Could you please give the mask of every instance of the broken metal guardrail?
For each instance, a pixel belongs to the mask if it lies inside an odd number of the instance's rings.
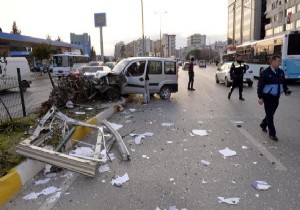
[[[33,134],[28,138],[22,141],[17,147],[16,152],[21,155],[67,169],[92,177],[96,175],[96,170],[101,163],[107,162],[107,154],[110,150],[115,142],[118,144],[119,151],[121,154],[122,160],[130,160],[130,154],[119,133],[115,130],[110,125],[106,120],[101,121],[112,135],[104,134],[104,126],[94,125],[88,123],[73,119],[60,112],[54,105],[40,121]],[[69,130],[68,124],[88,127],[98,131],[94,154],[93,157],[88,157],[76,155],[70,155],[59,152],[58,151],[66,144],[74,130],[74,128]],[[62,129],[63,139],[55,150],[55,151],[40,147],[52,133],[51,126],[52,122],[56,117],[62,121]],[[40,132],[46,129],[51,129],[48,133],[39,138]],[[47,120],[51,120],[49,128],[45,127]],[[105,137],[112,137],[109,139],[105,139]],[[104,150],[104,155],[100,153]]]

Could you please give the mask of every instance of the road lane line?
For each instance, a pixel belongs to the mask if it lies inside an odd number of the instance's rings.
[[[254,145],[267,159],[268,160],[275,166],[275,170],[279,170],[286,171],[287,169],[275,156],[264,147],[252,136],[243,128],[241,127],[237,129]],[[235,125],[237,124],[232,123]]]

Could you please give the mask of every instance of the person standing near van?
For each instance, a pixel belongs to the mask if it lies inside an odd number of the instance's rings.
[[[193,89],[194,79],[194,59],[195,61],[194,57],[191,57],[188,69],[189,79],[188,86],[188,90],[195,91],[194,87]]]
[[[144,101],[143,104],[145,104],[150,103],[150,99],[149,84],[149,67],[148,64],[146,70],[145,74],[145,78],[144,93],[143,97]]]
[[[291,92],[286,85],[284,71],[278,67],[281,65],[281,57],[278,55],[273,55],[271,58],[271,63],[269,67],[262,71],[259,79],[257,91],[258,97],[259,98],[258,102],[260,105],[264,105],[265,112],[266,116],[261,122],[260,126],[264,132],[267,132],[267,126],[269,130],[269,138],[275,141],[278,141],[274,124],[273,117],[279,104],[279,100],[280,96],[283,92],[288,96],[292,93]]]
[[[243,89],[243,78],[244,74],[246,71],[248,66],[246,65],[242,59],[242,55],[238,54],[237,53],[236,59],[237,60],[233,62],[231,67],[230,70],[230,77],[232,80],[232,85],[228,94],[228,99],[230,99],[232,93],[235,88],[238,87],[239,89],[239,100],[243,101],[245,100],[242,95]]]

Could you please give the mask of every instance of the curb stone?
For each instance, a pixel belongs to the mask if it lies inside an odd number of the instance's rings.
[[[6,175],[0,178],[0,208],[4,204],[16,194],[22,187],[24,185],[41,171],[42,171],[46,164],[42,162],[35,160],[27,159],[14,168],[9,171]],[[102,112],[98,114],[94,117],[85,122],[92,124],[98,124],[102,120],[110,118],[117,110],[118,106],[114,106],[106,109]],[[91,128],[87,128],[83,126],[77,126],[71,138],[77,140],[81,140],[90,132]]]

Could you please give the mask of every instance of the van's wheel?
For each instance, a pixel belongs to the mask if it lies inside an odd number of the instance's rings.
[[[249,81],[248,84],[249,87],[252,87],[253,86],[253,82],[251,81]]]
[[[22,92],[26,92],[29,85],[28,85],[27,81],[21,81],[21,88]]]
[[[108,100],[113,101],[119,100],[120,98],[120,94],[121,96],[120,90],[116,87],[112,87],[105,92],[106,94],[106,98],[107,96]]]
[[[217,75],[216,74],[215,79],[216,83],[220,83],[219,82]]]
[[[171,95],[171,91],[169,87],[165,86],[163,87],[162,87],[159,93],[160,98],[164,100],[165,100],[169,99]]]
[[[230,87],[231,85],[231,84],[228,80],[226,76],[225,81],[226,82],[224,82],[226,87]]]

